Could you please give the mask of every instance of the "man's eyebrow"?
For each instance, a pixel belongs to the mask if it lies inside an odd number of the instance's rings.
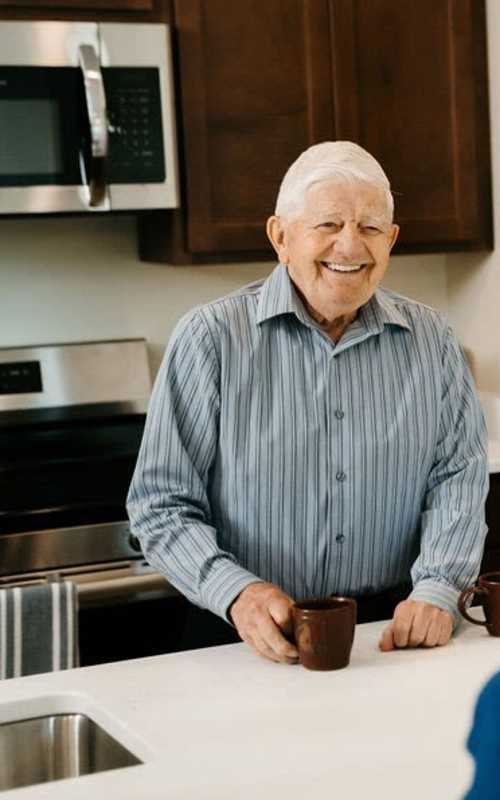
[[[361,217],[360,222],[362,224],[368,224],[385,225],[389,224],[390,220],[387,216],[379,215],[367,215]]]

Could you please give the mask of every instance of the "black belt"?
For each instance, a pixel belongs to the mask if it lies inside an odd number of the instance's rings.
[[[359,596],[354,595],[357,602],[357,623],[372,622],[392,618],[396,606],[408,597],[412,590],[412,583],[404,583],[377,593],[364,594]]]

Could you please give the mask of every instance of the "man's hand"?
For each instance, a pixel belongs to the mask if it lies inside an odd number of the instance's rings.
[[[392,621],[383,631],[378,647],[384,652],[399,648],[432,647],[446,645],[450,638],[453,630],[453,620],[450,613],[429,603],[407,599],[400,603],[396,607]]]
[[[274,661],[289,663],[296,663],[298,659],[297,649],[285,637],[283,633],[289,634],[292,630],[291,615],[293,600],[276,586],[270,583],[259,582],[250,585],[244,589],[230,608],[230,616],[241,638],[259,654]]]

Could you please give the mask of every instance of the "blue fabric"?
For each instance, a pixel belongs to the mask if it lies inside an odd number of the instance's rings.
[[[335,344],[308,315],[284,267],[280,265],[265,279],[188,313],[174,331],[155,384],[142,444],[128,499],[129,519],[149,561],[193,602],[224,617],[229,604],[250,583],[258,579],[272,581],[295,599],[336,593],[356,595],[381,591],[413,579],[412,598],[432,602],[456,615],[457,594],[476,580],[485,538],[484,505],[488,484],[485,424],[469,370],[450,327],[438,311],[380,288]]]
[[[497,672],[482,689],[476,704],[472,728],[468,739],[467,746],[475,761],[475,773],[473,783],[463,800],[498,800],[500,796],[500,672]]]

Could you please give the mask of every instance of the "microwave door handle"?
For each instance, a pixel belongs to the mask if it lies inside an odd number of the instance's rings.
[[[91,160],[89,180],[89,187],[90,193],[89,206],[94,207],[102,205],[106,198],[106,170],[108,154],[108,131],[106,105],[106,99],[100,63],[95,50],[92,45],[82,44],[79,48],[79,64],[83,74],[85,95],[90,125],[91,141]]]

